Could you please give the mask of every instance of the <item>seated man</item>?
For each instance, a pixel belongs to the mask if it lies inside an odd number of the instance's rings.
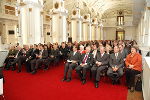
[[[14,58],[15,58],[13,62],[12,62],[10,66],[13,66],[14,71],[16,68],[16,62],[17,64],[21,56],[23,56],[23,49],[19,46],[17,46],[17,49],[16,54]],[[19,64],[18,66],[20,66]],[[18,67],[18,69],[19,69],[19,68]],[[19,73],[19,70],[18,71]]]
[[[32,72],[30,73],[34,74],[38,71],[37,70],[40,66],[40,64],[41,66],[44,61],[45,63],[45,61],[48,57],[48,50],[43,48],[45,47],[42,45],[40,45],[40,50],[39,54],[36,54],[36,58],[31,61],[31,66]]]
[[[86,71],[91,68],[91,67],[93,63],[93,55],[91,52],[90,54],[91,48],[89,45],[87,48],[86,46],[86,53],[84,54],[82,54],[80,62],[79,61],[80,65],[76,68],[76,72],[80,75],[79,76],[82,82],[82,84],[85,84],[86,82]]]
[[[124,60],[121,53],[119,53],[119,47],[118,46],[114,46],[114,53],[110,55],[109,63],[110,67],[108,69],[107,74],[112,80],[112,84],[115,84],[120,82],[119,79],[123,74]]]
[[[65,65],[64,73],[64,77],[62,81],[65,81],[70,82],[71,81],[72,71],[74,69],[77,67],[80,60],[81,55],[79,55],[81,54],[77,52],[77,47],[75,46],[73,46],[73,52],[70,52],[70,54],[66,64]],[[68,72],[68,76],[67,78],[67,74]]]
[[[127,57],[125,62],[126,66],[126,81],[127,85],[131,92],[135,91],[134,90],[135,76],[136,75],[141,73],[142,69],[142,58],[140,54],[138,53],[137,52],[137,48],[133,46],[132,48],[131,46],[131,52]]]
[[[36,55],[39,54],[39,50],[38,45],[34,44],[34,47],[31,47],[29,50],[31,54],[26,60],[26,64],[25,62],[26,66],[27,72],[31,72],[31,61],[36,58]]]
[[[101,46],[103,47],[100,47],[100,52],[97,53],[95,58],[94,63],[95,63],[91,70],[92,72],[93,77],[94,75],[95,81],[95,87],[98,88],[99,87],[100,73],[108,67],[109,57],[109,55],[105,53],[105,47]]]
[[[57,45],[55,44],[54,43],[53,48],[50,53],[49,56],[48,60],[47,58],[47,63],[44,65],[46,65],[45,69],[48,69],[48,67],[52,61],[54,64],[58,63],[60,55],[60,53]]]
[[[66,60],[68,55],[67,55],[69,51],[68,50],[66,45],[63,41],[61,44],[61,47],[59,49],[60,53],[60,57],[64,60]]]

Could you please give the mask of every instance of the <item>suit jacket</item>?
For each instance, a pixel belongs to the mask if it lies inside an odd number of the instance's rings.
[[[39,55],[40,50],[38,49],[33,49],[31,53],[31,55],[32,59],[36,58],[36,54]]]
[[[74,51],[70,52],[68,59],[71,60],[77,61],[79,63],[81,56],[79,52],[76,52],[74,56],[74,52],[72,52]]]
[[[96,55],[95,60],[94,58],[94,63],[96,63],[96,61],[101,62],[103,64],[100,66],[107,66],[109,62],[109,54],[104,53],[104,55],[102,57],[100,52],[99,51]]]
[[[125,49],[121,52],[119,53],[121,53],[123,58],[125,59],[127,57],[128,53],[129,52]]]
[[[110,67],[115,67],[116,65],[117,68],[122,67],[124,67],[124,61],[121,53],[118,53],[117,59],[114,52],[113,54],[110,55],[110,59],[109,60]]]
[[[60,47],[60,52],[61,52],[63,56],[67,56],[68,52],[68,51],[67,47],[64,48]]]
[[[50,54],[49,55],[49,56],[53,55],[55,57],[53,58],[58,58],[60,55],[60,53],[58,49],[55,49],[57,50],[52,49]]]
[[[22,48],[19,52],[17,49],[16,54],[15,56],[17,57],[17,58],[21,56],[23,56],[23,52]]]
[[[92,50],[91,53],[93,54],[93,59],[94,57],[94,55],[93,52],[94,54],[94,50]],[[96,54],[101,51],[97,50]],[[96,58],[96,55],[95,56]]]
[[[42,55],[42,59],[44,59],[48,58],[48,50],[43,50]]]
[[[30,49],[28,51],[27,50],[25,54],[24,54],[27,58],[31,56],[31,52],[32,53]]]
[[[89,52],[88,57],[85,63],[87,63],[87,65],[92,66],[93,64],[93,59],[94,61],[93,56],[93,55],[94,54],[90,53]],[[86,53],[84,54],[82,54],[81,57],[79,64],[81,64],[83,61],[85,57]]]

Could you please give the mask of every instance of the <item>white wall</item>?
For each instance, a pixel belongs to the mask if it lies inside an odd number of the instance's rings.
[[[104,40],[115,40],[116,36],[116,28],[114,27],[105,27],[103,28],[104,32]]]
[[[116,27],[104,27],[104,40],[115,40],[116,38]],[[130,27],[124,27],[125,33],[125,40],[129,40],[137,38],[136,37],[136,27],[132,26],[128,26]]]
[[[135,40],[136,38],[136,27],[132,26],[128,27],[126,27],[124,28],[125,32],[125,40]]]

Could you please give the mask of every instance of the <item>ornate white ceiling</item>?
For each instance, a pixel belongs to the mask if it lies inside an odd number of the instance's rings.
[[[105,18],[117,16],[117,12],[119,11],[123,11],[125,16],[133,16],[134,19],[135,17],[135,21],[137,21],[141,14],[141,12],[144,8],[145,0],[64,0],[65,2],[65,7],[71,14],[72,10],[75,6],[79,6],[81,10],[81,14],[89,13],[93,16],[97,16],[98,14],[98,17],[103,19]],[[52,8],[53,0],[44,0],[46,1],[45,5],[45,9],[47,9],[47,10]]]

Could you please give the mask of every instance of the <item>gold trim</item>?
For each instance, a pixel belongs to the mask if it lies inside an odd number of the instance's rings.
[[[42,15],[45,13],[42,11],[39,13]]]
[[[87,19],[87,16],[85,14],[84,19]]]
[[[148,10],[150,10],[150,7],[147,7]]]
[[[25,6],[26,4],[24,2],[20,2],[20,6]]]
[[[18,10],[18,14],[20,14],[20,10]]]
[[[29,8],[29,12],[33,11],[32,10],[32,8]]]
[[[57,1],[54,5],[54,6],[57,10],[59,7],[59,3]]]
[[[73,10],[72,14],[73,12],[73,15],[76,15],[76,10]]]

